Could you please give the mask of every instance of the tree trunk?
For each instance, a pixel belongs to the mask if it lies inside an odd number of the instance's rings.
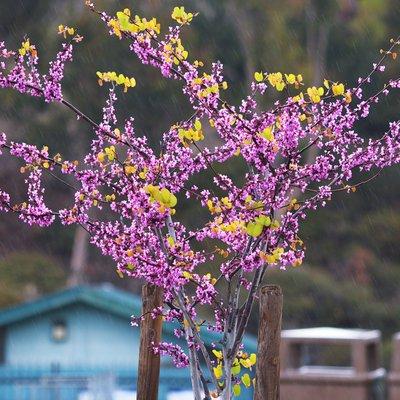
[[[256,369],[256,382],[255,387],[254,400],[279,400],[280,396],[280,351],[281,329],[283,299],[282,290],[279,286],[273,285],[266,285],[261,288],[260,293],[260,317],[258,339],[258,347]]]
[[[152,342],[157,344],[161,341],[162,327],[162,316],[152,319],[151,312],[156,308],[162,306],[163,302],[163,293],[162,289],[153,285],[147,284],[142,287],[142,300],[143,304],[142,315],[145,317],[141,323],[140,337],[139,360],[137,390],[137,400],[157,400],[158,394],[159,377],[160,371],[160,356],[152,351]]]
[[[88,245],[89,236],[85,229],[80,226],[78,226],[75,231],[74,240],[72,251],[70,266],[71,273],[68,282],[68,286],[74,286],[82,284],[84,281],[84,274],[87,261]]]

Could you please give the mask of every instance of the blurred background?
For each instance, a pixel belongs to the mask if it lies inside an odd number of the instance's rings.
[[[169,0],[99,1],[97,7],[113,13],[127,6],[142,16],[156,16],[164,27],[170,22],[171,9],[178,4],[200,13],[183,36],[193,58],[209,62],[219,59],[224,63],[226,79],[229,84],[228,99],[235,105],[246,95],[255,70],[302,73],[308,85],[321,83],[325,77],[352,86],[359,76],[367,73],[379,55],[379,49],[387,47],[390,39],[400,35],[400,3],[396,0],[199,0],[174,2]],[[392,168],[355,193],[338,195],[331,204],[311,216],[303,227],[301,236],[307,246],[306,262],[301,268],[267,273],[266,281],[281,284],[285,295],[284,324],[285,328],[323,325],[379,329],[383,332],[385,361],[387,365],[391,335],[400,329],[400,168]],[[120,94],[118,113],[120,118],[134,115],[138,134],[149,136],[156,149],[162,134],[173,123],[189,115],[190,109],[176,82],[162,80],[157,70],[142,66],[128,49],[127,43],[109,36],[103,23],[85,8],[82,0],[0,0],[0,39],[6,42],[8,48],[17,48],[26,34],[39,51],[41,65],[44,69],[59,48],[61,37],[56,33],[59,23],[75,27],[85,40],[76,47],[74,63],[67,65],[64,87],[64,96],[97,121],[107,92],[97,85],[96,70],[115,70],[136,78],[138,86],[126,94]],[[67,285],[108,282],[134,293],[140,293],[140,282],[119,278],[111,260],[104,258],[90,245],[84,231],[75,227],[66,228],[56,223],[49,229],[29,228],[14,216],[0,214],[0,307],[11,305],[57,290]],[[91,129],[58,104],[49,104],[5,90],[0,93],[0,129],[13,139],[44,145],[70,159],[79,159],[87,151],[92,135]],[[359,128],[365,137],[379,136],[386,128],[388,121],[398,119],[399,99],[390,95]],[[17,160],[1,157],[0,186],[22,201],[26,190]],[[48,179],[46,197],[49,205],[67,205],[72,192]],[[195,223],[191,205],[181,202],[180,217],[190,226]],[[378,81],[398,74],[398,64],[392,62]],[[230,174],[240,173],[243,165],[229,164]],[[265,100],[265,108],[276,99],[270,97]],[[255,321],[250,327],[256,333]]]

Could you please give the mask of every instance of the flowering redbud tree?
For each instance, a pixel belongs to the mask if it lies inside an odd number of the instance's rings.
[[[0,88],[13,88],[20,93],[63,104],[91,127],[94,134],[90,150],[82,160],[68,160],[48,148],[10,141],[4,132],[0,134],[0,156],[10,155],[22,161],[20,172],[26,176],[27,196],[25,202],[14,202],[6,191],[0,190],[0,211],[14,213],[27,224],[48,227],[57,219],[64,225],[79,224],[90,234],[92,244],[114,260],[119,274],[144,280],[163,289],[165,306],[153,311],[153,316],[178,323],[175,335],[186,339],[187,349],[168,343],[153,344],[155,353],[171,356],[177,367],[189,367],[195,400],[219,397],[226,400],[253,384],[249,372],[256,362],[256,354],[247,354],[242,342],[253,304],[266,270],[275,266],[285,269],[301,265],[304,255],[304,245],[298,234],[300,225],[311,211],[323,206],[339,191],[352,191],[377,176],[382,169],[400,161],[400,121],[393,121],[378,139],[365,140],[354,128],[359,120],[368,117],[371,107],[392,90],[400,87],[400,79],[391,79],[379,90],[366,97],[363,93],[377,73],[384,71],[387,60],[396,58],[398,39],[392,40],[368,75],[359,79],[355,87],[347,87],[342,83],[325,80],[323,87],[305,87],[301,75],[256,71],[248,96],[235,106],[224,100],[223,92],[228,88],[220,61],[207,66],[200,60],[191,60],[181,38],[182,29],[196,16],[177,6],[172,13],[173,24],[163,36],[156,18],[148,20],[125,9],[114,16],[98,11],[92,1],[86,1],[87,7],[105,23],[110,35],[127,42],[130,50],[142,63],[160,70],[162,78],[178,80],[194,111],[188,119],[178,122],[162,135],[162,151],[158,154],[149,146],[147,138],[136,135],[133,117],[118,123],[116,116],[117,93],[135,86],[135,79],[116,72],[97,72],[98,83],[109,88],[101,122],[96,122],[63,97],[62,84],[65,64],[72,61],[73,47],[83,39],[74,28],[60,25],[59,31],[64,43],[44,74],[38,70],[38,50],[27,38],[17,51],[8,50],[4,42],[0,43]],[[42,179],[45,173],[73,187],[75,193],[68,208],[50,209],[45,202]],[[184,196],[207,210],[209,220],[194,230],[188,230],[180,220],[178,196]],[[219,166],[234,157],[241,157],[248,167],[240,186],[231,177],[218,172]],[[261,110],[258,101],[271,90],[287,94],[269,110]],[[213,182],[206,188],[194,186],[190,179],[206,170],[213,174]],[[213,330],[218,338],[211,353],[202,339],[204,329]],[[218,138],[218,144],[210,149],[201,144],[206,129]],[[219,272],[214,276],[201,272],[210,261],[219,261]],[[205,323],[198,315],[199,307],[209,306],[214,317]],[[214,251],[198,250],[200,241],[217,244]],[[74,179],[74,185],[64,180],[65,174]],[[317,150],[311,158],[306,155],[312,147]],[[361,170],[365,175],[362,181],[355,180]]]

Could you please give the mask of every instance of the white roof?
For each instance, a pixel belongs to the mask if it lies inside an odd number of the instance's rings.
[[[346,329],[327,327],[317,327],[315,328],[285,330],[282,331],[282,338],[288,339],[311,340],[324,340],[343,341],[366,340],[368,341],[373,340],[379,340],[381,335],[379,330]]]
[[[305,374],[315,374],[336,375],[334,376],[341,375],[354,375],[355,371],[353,367],[347,367],[327,366],[301,366],[298,370],[298,372]]]

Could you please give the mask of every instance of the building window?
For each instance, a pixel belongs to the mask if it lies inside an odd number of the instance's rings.
[[[62,342],[66,340],[68,332],[67,329],[67,325],[65,321],[63,320],[57,320],[53,322],[51,329],[51,337],[53,341],[58,342]]]

